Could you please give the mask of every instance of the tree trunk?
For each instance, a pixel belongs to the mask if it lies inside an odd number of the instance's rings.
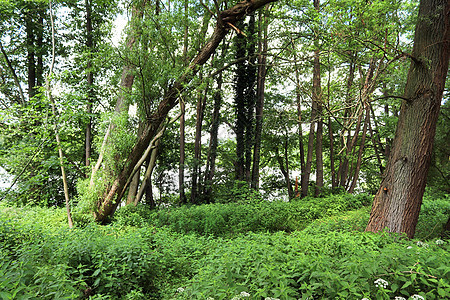
[[[235,84],[234,85],[235,93],[236,123],[235,127],[236,139],[236,160],[235,164],[236,180],[243,181],[245,180],[245,153],[246,145],[245,136],[246,122],[247,120],[245,95],[247,84],[247,73],[245,60],[241,60],[236,66]],[[236,51],[235,58],[240,59],[246,57],[246,51],[247,39],[242,35],[237,35],[235,38],[235,45]]]
[[[188,83],[194,78],[200,67],[208,60],[225,36],[229,30],[228,24],[235,24],[237,20],[241,19],[246,15],[275,0],[256,0],[250,1],[246,0],[238,3],[232,7],[219,13],[218,22],[210,39],[199,51],[197,55],[191,62],[187,71],[176,80],[160,102],[156,111],[149,118],[150,122],[146,127],[142,136],[136,143],[126,161],[123,168],[109,189],[105,191],[104,197],[98,204],[98,209],[95,213],[95,219],[100,222],[103,221],[114,212],[121,199],[116,199],[126,185],[128,178],[133,171],[134,167],[146,149],[149,142],[157,133],[160,126],[167,116],[169,112],[177,103],[179,93],[183,91]]]
[[[268,33],[268,25],[266,24],[267,18],[262,16],[264,12],[260,10],[259,17],[259,29],[258,62],[257,85],[256,105],[255,128],[252,174],[251,183],[251,187],[257,191],[259,188],[259,171],[260,157],[261,139],[263,120],[264,101],[265,93],[265,83],[267,70],[266,63],[267,58],[266,53],[268,49],[267,37]]]
[[[436,126],[448,68],[450,39],[449,18],[450,6],[448,0],[420,0],[418,22],[416,26],[413,51],[410,57],[412,60],[405,89],[404,98],[401,107],[399,119],[389,161],[385,171],[383,179],[374,200],[368,225],[366,231],[378,232],[386,228],[391,232],[406,233],[409,238],[413,239],[426,183],[426,179],[431,160],[431,155]]]
[[[54,99],[52,93],[50,81],[53,74],[53,70],[55,59],[55,31],[53,19],[52,6],[52,1],[49,4],[49,9],[51,25],[51,37],[52,53],[51,62],[48,75],[46,77],[46,88],[47,96],[50,101],[53,115],[55,119],[54,124],[54,128],[57,145],[62,178],[63,183],[63,187],[65,199],[65,203],[68,220],[69,229],[73,227],[73,222],[71,214],[70,205],[69,193],[66,174],[64,165],[62,148],[58,129],[58,125],[57,121],[58,119],[56,107]]]
[[[323,121],[322,116],[323,106],[322,97],[320,65],[320,53],[319,36],[316,31],[314,39],[315,48],[314,53],[313,76],[313,86],[312,101],[317,103],[317,114],[316,112],[317,121],[316,144],[315,143],[316,161],[316,179],[315,196],[318,196],[321,192],[323,188],[324,183],[323,174],[323,148],[322,150],[323,142]],[[314,0],[313,2],[315,10],[320,13],[320,0]]]
[[[284,144],[284,157],[280,156],[279,153],[278,146],[276,149],[276,157],[281,171],[285,180],[286,185],[289,199],[293,199],[295,196],[293,188],[292,190],[292,185],[290,181],[289,172],[288,156],[287,158],[288,153],[287,148],[288,145],[287,138]]]
[[[294,48],[293,50],[294,60],[295,75],[296,93],[297,115],[298,119],[298,131],[299,149],[300,155],[301,177],[300,183],[301,189],[301,195],[306,196],[307,192],[303,190],[303,182],[306,171],[305,158],[303,138],[302,120],[301,97],[301,91],[300,86],[301,82],[300,79],[300,75],[297,57],[293,39],[291,37],[291,42]],[[297,192],[296,194],[295,196],[297,196]]]
[[[346,179],[344,175],[344,169],[348,167],[348,156],[347,158],[348,147],[347,143],[349,138],[346,138],[347,131],[350,132],[351,126],[351,120],[349,120],[351,112],[350,105],[351,107],[351,90],[353,85],[355,68],[355,63],[356,57],[352,57],[349,66],[349,74],[347,79],[346,88],[345,110],[344,113],[344,120],[346,120],[344,128],[340,131],[341,148],[342,150],[338,153],[341,154],[344,150],[346,151],[345,155],[341,156],[336,180],[338,185],[344,187]]]
[[[199,180],[201,177],[200,171],[201,169],[201,148],[202,126],[206,101],[208,90],[208,85],[205,90],[203,96],[200,90],[199,92],[197,105],[196,112],[196,126],[194,148],[194,160],[192,174],[192,178],[191,197],[190,202],[194,204],[199,204],[200,202],[199,196],[200,198],[199,192],[201,189],[199,186]]]
[[[362,157],[365,144],[366,135],[368,126],[370,121],[370,111],[368,107],[369,103],[365,103],[366,107],[366,113],[364,125],[361,139],[356,163],[353,177],[352,182],[348,190],[349,193],[353,193],[353,192],[355,188],[359,177],[359,173],[362,161]]]
[[[218,141],[218,133],[220,122],[219,118],[220,116],[220,111],[222,100],[222,77],[222,73],[220,73],[217,78],[217,87],[216,91],[214,95],[214,105],[212,122],[210,136],[210,143],[208,159],[208,167],[205,173],[205,191],[204,195],[207,202],[210,203],[212,199],[212,190],[213,180],[215,172],[215,164],[217,155]]]
[[[36,83],[36,73],[35,50],[35,39],[33,18],[34,14],[34,7],[32,7],[32,2],[26,7],[25,18],[26,44],[27,50],[27,71],[28,93],[28,98],[31,99],[36,93],[35,89]]]
[[[140,174],[141,169],[140,167],[134,175],[131,182],[130,183],[127,196],[126,204],[136,203],[135,205],[137,204],[136,197],[137,194],[140,181]],[[139,123],[138,131],[138,135],[139,137],[142,133],[144,125],[144,121],[141,120]]]
[[[257,70],[255,58],[255,51],[256,43],[254,35],[255,33],[255,16],[253,12],[250,16],[248,28],[248,36],[247,51],[248,61],[246,71],[246,79],[245,104],[246,119],[245,128],[245,180],[249,183],[251,183],[251,174],[252,154],[254,147],[255,123],[254,125],[255,115],[256,93],[255,89],[257,86]]]
[[[94,52],[93,34],[92,19],[91,14],[92,12],[91,7],[91,3],[89,0],[85,0],[86,17],[86,46],[89,52],[87,66],[86,65],[87,88],[87,103],[86,112],[88,116],[88,121],[86,125],[85,134],[85,166],[89,167],[90,163],[91,152],[92,136],[92,108],[94,100],[94,77],[92,69],[92,52]]]
[[[127,62],[123,68],[119,88],[119,92],[115,106],[115,115],[117,116],[128,113],[129,105],[125,98],[131,91],[135,76],[133,72],[135,66]],[[142,10],[134,6],[132,8],[132,15],[131,19],[132,29],[130,33],[128,34],[126,42],[126,47],[129,51],[133,51],[135,44],[139,37],[138,31],[136,28],[136,22],[142,18],[143,14]],[[103,159],[104,151],[107,151],[108,145],[110,143],[109,138],[116,128],[116,125],[113,120],[109,125],[103,140],[102,151],[101,150],[96,164],[92,170],[91,175],[90,186],[93,185],[96,173],[100,167]],[[114,176],[114,170],[116,170],[118,166],[105,166],[108,170],[107,173],[112,173]],[[116,159],[117,163],[121,159]]]
[[[180,117],[180,150],[179,173],[179,200],[180,204],[185,204],[187,201],[185,194],[184,184],[185,176],[185,122],[185,104],[182,100],[180,103],[181,116]]]

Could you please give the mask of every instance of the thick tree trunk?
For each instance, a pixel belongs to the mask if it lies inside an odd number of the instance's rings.
[[[413,51],[411,56],[412,60],[405,89],[404,100],[403,100],[390,158],[380,187],[374,199],[370,218],[366,231],[378,232],[386,228],[391,232],[404,233],[411,239],[414,235],[426,182],[427,175],[431,160],[431,155],[436,126],[448,68],[449,60],[450,37],[449,18],[450,6],[448,0],[420,0],[418,22],[416,26]]]
[[[219,13],[218,22],[210,39],[202,48],[197,55],[192,61],[187,71],[176,80],[172,86],[167,92],[164,98],[159,104],[157,110],[148,118],[151,120],[144,130],[142,137],[137,141],[126,161],[123,168],[111,186],[109,190],[105,191],[104,198],[98,205],[98,209],[95,213],[96,220],[100,222],[105,220],[108,216],[112,214],[119,203],[121,199],[115,199],[122,191],[125,186],[129,176],[133,171],[134,167],[146,149],[149,142],[156,135],[161,124],[166,118],[169,112],[177,103],[179,93],[183,91],[185,87],[195,76],[199,69],[210,57],[214,52],[229,30],[228,24],[234,24],[237,20],[241,19],[246,15],[267,4],[277,0],[256,0],[250,1],[246,0],[238,3],[234,6]]]

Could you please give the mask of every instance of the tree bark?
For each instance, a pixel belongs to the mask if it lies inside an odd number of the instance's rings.
[[[256,43],[254,35],[255,33],[255,16],[253,12],[250,16],[248,28],[248,38],[247,51],[248,61],[246,71],[246,85],[247,85],[245,93],[245,110],[246,114],[245,133],[245,180],[251,185],[251,174],[252,154],[254,149],[255,123],[255,115],[256,93],[255,89],[257,88],[257,72],[255,52]]]
[[[301,91],[300,86],[301,82],[300,79],[300,75],[297,56],[295,46],[293,40],[291,36],[291,41],[293,48],[295,74],[296,94],[297,113],[298,121],[298,135],[299,145],[300,159],[301,173],[300,188],[301,190],[300,195],[306,196],[308,190],[304,191],[303,186],[303,181],[306,174],[306,169],[305,158],[303,138],[302,120],[301,97]],[[297,192],[296,195],[297,197]]]
[[[214,52],[229,30],[229,24],[234,24],[237,20],[241,19],[246,15],[269,3],[278,0],[256,0],[250,1],[246,0],[238,3],[232,7],[219,13],[218,22],[210,39],[202,48],[191,62],[187,71],[176,80],[159,104],[157,109],[151,116],[142,136],[136,143],[126,161],[123,168],[109,189],[105,191],[104,196],[98,204],[98,209],[95,213],[95,220],[101,222],[114,212],[121,199],[115,199],[120,194],[135,166],[151,139],[156,135],[161,124],[166,118],[169,112],[177,103],[179,93],[183,91],[185,87],[194,77],[200,68],[210,57]]]
[[[185,178],[185,105],[184,101],[181,101],[180,104],[181,115],[180,120],[180,150],[179,173],[179,200],[180,204],[183,204],[187,202],[186,200],[184,182]]]
[[[133,72],[135,67],[127,61],[123,68],[119,88],[119,92],[115,106],[114,113],[118,116],[122,114],[128,113],[129,105],[125,98],[131,91],[135,76]],[[131,31],[128,35],[126,41],[126,47],[130,52],[134,49],[136,41],[138,40],[139,36],[135,23],[142,18],[143,14],[142,10],[135,6],[132,6],[132,15],[131,19],[132,27]],[[107,149],[111,133],[116,129],[116,125],[113,120],[109,125],[104,137],[102,147],[103,151],[100,151],[99,157],[96,164],[92,170],[91,175],[90,186],[93,186],[95,176],[102,163],[104,153]],[[105,166],[110,170],[106,172],[114,172],[117,168],[117,166]]]
[[[94,82],[94,75],[92,70],[92,52],[94,52],[92,17],[91,18],[92,11],[91,4],[90,0],[85,0],[86,20],[86,46],[89,52],[87,65],[86,68],[87,92],[87,101],[86,112],[88,115],[88,121],[86,125],[85,134],[85,166],[90,166],[91,149],[92,139],[92,108],[94,100],[94,92],[93,88]]]
[[[184,101],[180,101],[180,106],[181,113],[180,120],[180,144],[179,151],[180,149],[179,172],[179,203],[184,205],[187,201],[185,194],[184,179],[185,181],[185,105]],[[187,54],[188,50],[188,35],[189,31],[188,16],[188,0],[184,0],[184,18],[185,26],[184,30],[183,53],[183,60],[186,67],[189,63]],[[159,8],[159,2],[158,5]]]
[[[420,0],[418,22],[416,26],[413,51],[411,56],[412,60],[405,88],[404,99],[401,106],[399,119],[389,161],[385,171],[383,179],[374,200],[368,225],[366,231],[378,232],[387,228],[390,232],[401,233],[406,233],[409,238],[413,238],[420,210],[423,194],[425,189],[427,173],[430,165],[432,148],[449,62],[450,34],[449,23],[450,3],[446,0]]]
[[[194,204],[199,204],[200,202],[199,196],[200,198],[199,192],[201,189],[199,186],[199,180],[201,177],[201,147],[202,127],[206,102],[207,95],[208,91],[208,86],[207,86],[203,96],[200,90],[199,92],[196,110],[196,126],[194,146],[194,160],[192,174],[192,178],[191,197],[190,202]]]
[[[363,128],[362,135],[359,148],[358,155],[355,167],[355,169],[353,177],[352,182],[348,190],[349,193],[353,193],[357,183],[361,166],[362,161],[362,157],[364,149],[366,137],[367,130],[370,120],[370,111],[368,107],[369,103],[365,103],[366,107],[365,114],[366,112],[365,120]]]
[[[316,102],[317,111],[316,113],[317,123],[316,142],[315,146],[316,158],[316,179],[315,196],[318,196],[321,192],[323,188],[324,183],[323,174],[324,176],[323,165],[323,148],[323,120],[322,115],[323,111],[322,92],[321,85],[320,54],[319,33],[316,32],[314,39],[315,48],[314,53],[313,76],[313,102]],[[313,3],[314,7],[317,12],[320,12],[320,0],[314,0]]]
[[[280,169],[281,173],[282,173],[285,180],[286,185],[289,199],[293,199],[295,197],[291,182],[290,181],[289,170],[288,157],[288,143],[287,138],[284,143],[284,157],[280,156],[279,154],[278,145],[276,148],[276,156]]]
[[[234,88],[235,94],[234,100],[236,112],[236,121],[235,125],[236,141],[236,160],[235,164],[236,180],[243,181],[245,180],[245,152],[246,146],[245,133],[247,120],[245,95],[247,84],[247,74],[245,59],[236,64]],[[247,39],[242,35],[240,34],[235,37],[235,45],[236,51],[235,58],[240,59],[246,57]]]
[[[9,58],[0,40],[0,50],[2,53],[4,57],[6,63],[16,86],[18,90],[19,94],[19,104],[23,106],[24,106],[26,101],[24,95],[20,82]]]
[[[261,142],[261,138],[263,121],[264,101],[265,97],[265,84],[267,69],[266,63],[267,59],[266,55],[268,48],[267,38],[268,32],[268,24],[266,24],[267,18],[262,16],[264,12],[260,10],[259,17],[259,30],[258,61],[257,86],[256,104],[255,127],[255,131],[253,155],[252,175],[251,182],[251,187],[257,191],[259,188],[259,171]]]
[[[25,17],[24,15],[25,21],[26,40],[27,54],[27,72],[28,94],[28,98],[31,99],[36,93],[35,89],[36,83],[36,72],[35,49],[35,39],[33,19],[34,15],[34,7],[31,7],[32,3],[26,6]]]
[[[221,71],[217,78],[217,87],[216,91],[214,95],[214,103],[213,116],[210,135],[210,143],[207,166],[208,165],[207,170],[205,174],[205,194],[204,192],[205,199],[209,204],[211,201],[213,180],[215,172],[215,164],[217,155],[218,141],[218,132],[220,123],[219,121],[221,104],[222,102],[222,84],[223,80]]]

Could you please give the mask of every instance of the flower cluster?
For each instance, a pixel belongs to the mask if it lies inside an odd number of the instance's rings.
[[[180,293],[184,292],[185,289],[183,287],[179,287],[177,290],[178,293]]]
[[[406,300],[406,298],[399,296],[397,296],[393,299],[396,300]]]
[[[418,241],[417,244],[417,246],[421,247],[426,248],[429,246],[427,243],[424,243],[420,241]]]
[[[440,245],[444,244],[444,241],[440,239],[439,239],[434,242],[438,245]]]
[[[232,298],[231,300],[241,300],[241,296],[242,298],[246,298],[250,297],[250,294],[244,291],[242,292],[238,295]]]
[[[266,296],[264,300],[281,300],[279,298],[267,297]]]
[[[388,284],[389,283],[385,280],[380,278],[376,280],[375,281],[374,283],[377,288],[387,288]]]
[[[415,294],[410,297],[414,300],[425,300],[425,298],[419,295]]]

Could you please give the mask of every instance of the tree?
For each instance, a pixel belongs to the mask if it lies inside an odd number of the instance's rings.
[[[413,51],[409,57],[411,61],[396,132],[389,160],[380,186],[374,200],[368,225],[366,231],[378,232],[386,228],[391,232],[406,233],[409,238],[413,238],[419,214],[426,183],[426,178],[430,164],[433,141],[449,64],[450,28],[449,20],[450,4],[445,0],[420,0],[418,22],[416,26]]]
[[[211,37],[207,43],[201,48],[186,70],[170,87],[165,94],[164,98],[160,101],[157,108],[149,118],[149,122],[145,127],[142,135],[137,141],[112,184],[105,190],[103,195],[98,204],[98,209],[95,213],[95,219],[100,222],[103,221],[114,212],[117,207],[126,188],[129,177],[134,175],[133,171],[142,157],[151,141],[157,134],[161,125],[165,120],[169,112],[178,102],[179,93],[185,89],[186,84],[190,82],[195,76],[202,65],[206,63],[229,31],[239,19],[267,4],[277,0],[255,0],[251,1],[243,1],[238,3],[232,7],[222,11],[218,15],[217,24]]]

